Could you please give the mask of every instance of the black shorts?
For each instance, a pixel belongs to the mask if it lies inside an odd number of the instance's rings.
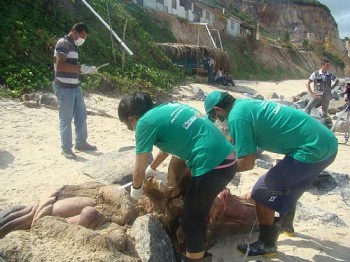
[[[333,156],[321,162],[315,163],[304,163],[287,156],[275,166],[269,170],[266,174],[259,178],[252,190],[251,196],[255,201],[255,202],[268,207],[282,214],[286,214],[295,206],[297,201],[320,173],[322,171],[333,162],[336,156],[336,152]]]

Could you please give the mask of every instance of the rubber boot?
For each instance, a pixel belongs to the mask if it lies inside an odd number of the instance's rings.
[[[246,244],[240,245],[236,248],[240,251],[245,254],[249,248],[248,255],[249,256],[255,256],[262,255],[266,257],[272,257],[276,255],[277,251],[277,241],[280,231],[280,227],[279,222],[276,222],[272,225],[261,225],[259,229],[260,232],[258,240],[255,242],[250,244]]]
[[[295,207],[286,215],[282,215],[281,218],[281,232],[289,236],[290,237],[294,237],[295,235],[293,224],[294,219],[296,210],[296,207]]]
[[[212,254],[207,252],[206,252],[203,258],[197,259],[193,259],[189,258],[184,255],[183,254],[182,261],[183,262],[211,262],[212,260]]]

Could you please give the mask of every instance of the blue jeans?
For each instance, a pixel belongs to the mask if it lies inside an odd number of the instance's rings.
[[[54,92],[58,99],[59,103],[59,124],[61,139],[61,146],[63,151],[71,150],[72,146],[72,128],[71,124],[74,117],[75,133],[76,134],[75,141],[75,145],[81,145],[86,143],[87,135],[87,114],[83,96],[80,87],[75,88],[71,89],[66,88],[62,88],[57,85],[53,82],[53,88]]]

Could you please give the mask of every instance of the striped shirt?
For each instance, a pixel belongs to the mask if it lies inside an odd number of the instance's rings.
[[[58,55],[62,55],[67,57],[66,62],[70,64],[77,65],[78,63],[78,57],[77,46],[75,45],[73,40],[67,36],[62,37],[64,38],[59,39],[55,47],[54,54],[55,62],[56,60],[56,56]],[[61,72],[56,70],[56,63],[54,64],[55,72],[55,76],[54,83],[63,88],[75,88],[79,86],[79,73]]]

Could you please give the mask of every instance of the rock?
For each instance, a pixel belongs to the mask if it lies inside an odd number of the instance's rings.
[[[273,163],[265,161],[260,159],[256,159],[255,162],[256,166],[261,168],[268,169],[272,168],[273,167]]]
[[[257,94],[251,97],[254,99],[260,100],[264,100],[264,98],[261,94]]]
[[[305,221],[316,220],[318,224],[326,226],[333,225],[331,226],[339,227],[348,228],[348,225],[336,214],[329,212],[326,211],[314,206],[310,205],[303,205],[299,202],[298,201],[297,208],[297,215],[296,213],[295,221]]]
[[[341,111],[337,108],[330,107],[328,110],[328,113],[332,115],[334,115],[339,112]]]
[[[57,97],[51,94],[44,94],[41,96],[40,103],[41,105],[45,105],[51,108],[58,108],[59,103],[57,98],[55,98]]]
[[[135,161],[135,152],[134,147],[127,147],[129,148],[114,151],[106,154],[96,159],[94,159],[85,163],[82,168],[82,173],[104,184],[119,184],[123,185],[127,183],[132,181],[132,173]],[[153,159],[151,152],[149,155],[149,163],[151,163]]]
[[[127,240],[125,232],[125,228],[114,224],[99,231],[89,229],[75,225],[69,224],[62,219],[57,217],[47,216],[36,221],[30,231],[15,231],[0,240],[0,257],[8,261],[19,261],[23,262],[40,261],[50,261],[54,262],[69,261],[96,261],[135,262],[139,261],[137,255],[130,252],[126,255],[124,250]]]
[[[164,229],[161,223],[154,217],[149,215],[145,215],[137,218],[134,223],[131,229],[131,234],[135,240],[135,248],[139,256],[143,262],[176,262],[175,254],[173,250],[172,242]]]
[[[267,95],[266,98],[266,99],[270,99],[268,100],[273,99],[279,99],[279,96],[274,92],[272,93]]]

